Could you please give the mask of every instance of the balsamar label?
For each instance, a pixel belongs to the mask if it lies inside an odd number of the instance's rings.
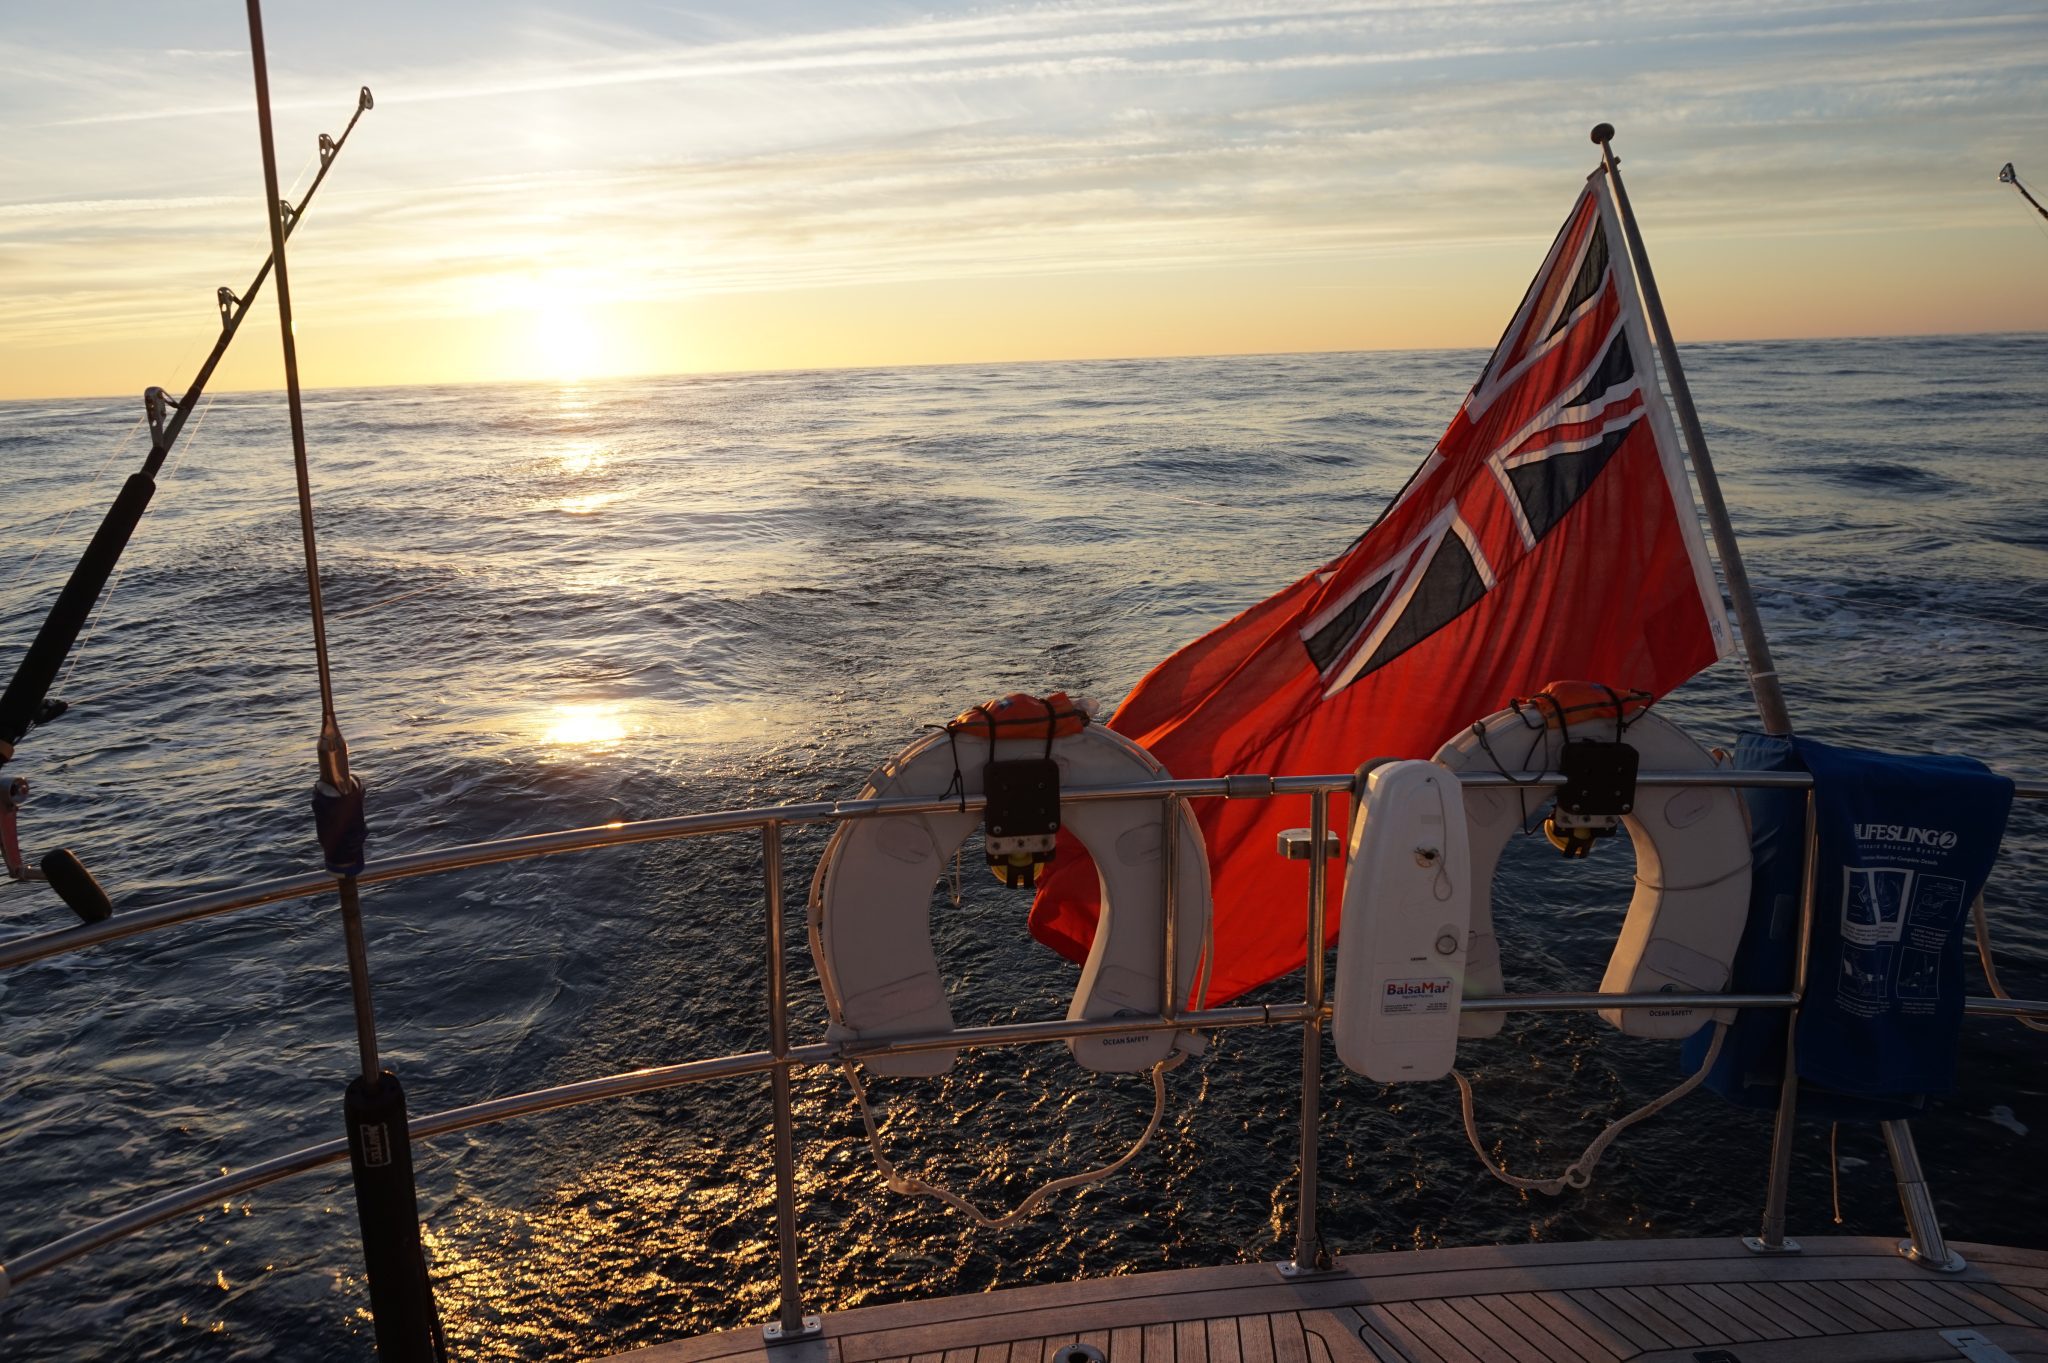
[[[1443,1013],[1448,1010],[1453,981],[1449,976],[1391,979],[1385,983],[1381,1009],[1382,1015],[1401,1015]]]

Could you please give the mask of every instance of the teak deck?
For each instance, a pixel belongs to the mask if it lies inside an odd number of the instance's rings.
[[[1344,1258],[1332,1275],[1285,1282],[1271,1265],[1248,1264],[1088,1280],[852,1310],[826,1316],[824,1337],[767,1348],[759,1328],[717,1334],[620,1355],[632,1363],[710,1363],[714,1360],[766,1360],[770,1363],[1054,1363],[1057,1351],[1078,1341],[1095,1345],[1114,1363],[1618,1363],[1635,1360],[1699,1363],[1913,1363],[1999,1357],[1943,1335],[1969,1331],[2015,1360],[2048,1360],[2048,1253],[1969,1244],[1957,1245],[1971,1266],[1959,1275],[1938,1274],[1900,1259],[1890,1239],[1809,1238],[1801,1256],[1754,1257],[1733,1240],[1597,1242],[1388,1253]]]

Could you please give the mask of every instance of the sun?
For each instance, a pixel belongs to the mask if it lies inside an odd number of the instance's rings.
[[[530,362],[538,377],[572,382],[609,373],[615,366],[615,347],[593,308],[590,291],[566,274],[552,273],[535,278],[526,293],[526,306],[530,318],[527,341],[530,351]]]
[[[588,317],[573,306],[552,300],[534,310],[533,348],[547,378],[574,380],[590,377],[601,367],[603,339]]]

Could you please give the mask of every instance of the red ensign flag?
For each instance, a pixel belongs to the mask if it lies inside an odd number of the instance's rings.
[[[1375,757],[1427,757],[1458,730],[1557,679],[1582,679],[1661,696],[1725,653],[1730,635],[1669,414],[1659,393],[1637,292],[1604,180],[1596,176],[1581,195],[1494,353],[1444,435],[1382,519],[1338,557],[1168,658],[1141,681],[1108,723],[1153,752],[1176,777],[1346,772]],[[1277,857],[1276,834],[1307,822],[1306,798],[1195,802],[1215,881],[1214,957],[1208,1002],[1219,1005],[1304,963],[1307,865]],[[1065,836],[1030,914],[1032,935],[1074,960],[1085,959],[1097,915],[1099,880],[1083,849]],[[1329,939],[1339,930],[1342,862],[1330,863]],[[1331,827],[1348,828],[1348,799],[1332,796]]]

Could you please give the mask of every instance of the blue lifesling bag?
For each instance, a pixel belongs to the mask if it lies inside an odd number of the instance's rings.
[[[1915,1115],[1928,1098],[1952,1091],[1964,1001],[1961,926],[1995,863],[2013,796],[2013,783],[1972,759],[1935,755],[1897,756],[1797,739],[1743,735],[1735,764],[1746,770],[1807,770],[1813,775],[1818,834],[1816,896],[1808,985],[1795,1034],[1801,1114],[1835,1120],[1884,1120]],[[1805,791],[1744,790],[1752,826],[1752,900],[1730,987],[1735,992],[1788,992],[1793,984],[1805,830]],[[1737,1104],[1770,1110],[1778,1105],[1785,1021],[1781,1011],[1748,1010],[1739,1014],[1706,1085]],[[1705,1029],[1685,1043],[1684,1065],[1697,1070],[1711,1036]]]

